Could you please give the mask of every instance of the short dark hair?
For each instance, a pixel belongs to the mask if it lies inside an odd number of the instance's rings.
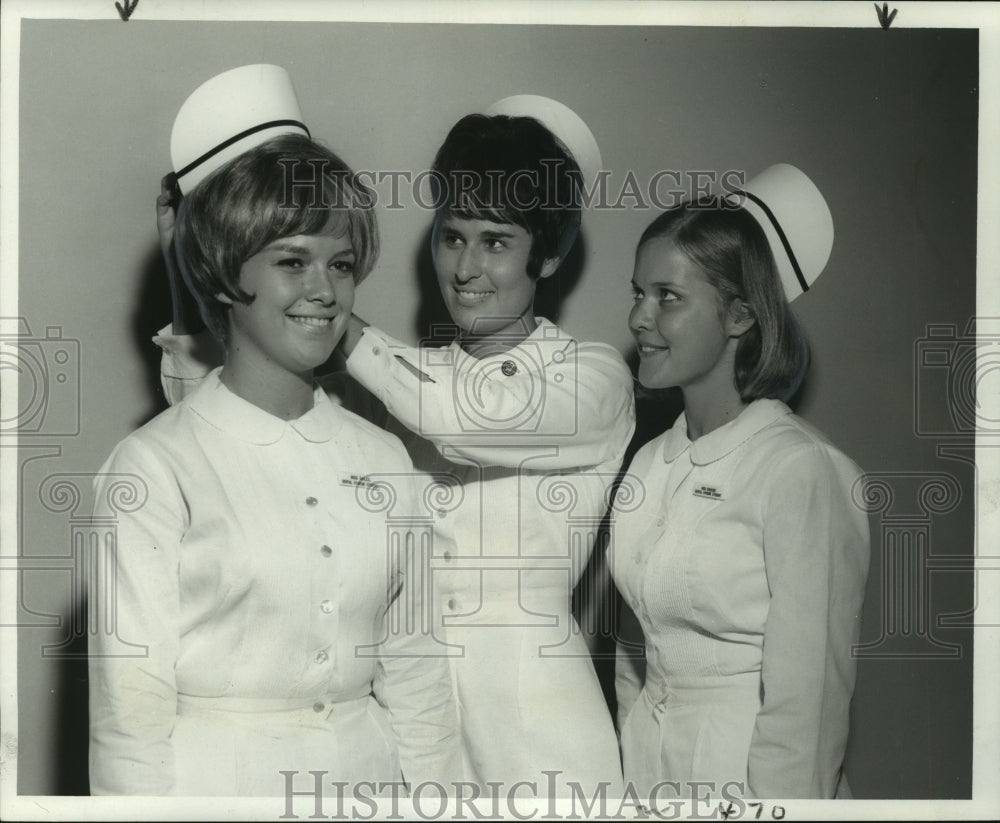
[[[639,241],[637,250],[652,239],[669,239],[704,272],[708,281],[718,290],[724,309],[737,299],[746,303],[755,322],[740,338],[735,355],[735,386],[743,402],[764,398],[788,400],[798,390],[808,366],[808,346],[786,300],[773,255],[765,234],[752,215],[728,202],[713,198],[684,203],[661,214],[646,228]]]
[[[581,172],[574,158],[548,129],[534,118],[473,114],[462,118],[451,130],[435,157],[431,177],[438,220],[450,215],[465,219],[480,219],[519,225],[530,233],[532,241],[527,268],[529,276],[538,277],[545,259],[562,259],[574,242],[581,220],[580,200]]]
[[[254,299],[239,286],[241,265],[277,239],[302,234],[339,236],[346,231],[356,258],[354,282],[360,282],[373,268],[380,250],[373,194],[337,155],[306,136],[291,134],[276,137],[236,157],[212,173],[181,201],[177,224],[178,253],[188,285],[198,298],[208,328],[222,341],[226,336],[228,305],[215,298],[220,292],[237,302],[250,303]]]

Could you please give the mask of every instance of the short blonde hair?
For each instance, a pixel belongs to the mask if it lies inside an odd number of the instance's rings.
[[[291,235],[348,235],[356,258],[354,280],[359,283],[374,267],[379,251],[378,229],[374,211],[375,196],[337,155],[304,135],[284,134],[253,148],[216,170],[183,199],[179,208],[176,238],[185,279],[198,299],[207,326],[218,339],[226,339],[228,305],[215,298],[220,293],[237,302],[250,303],[254,299],[239,286],[242,265],[274,241]]]

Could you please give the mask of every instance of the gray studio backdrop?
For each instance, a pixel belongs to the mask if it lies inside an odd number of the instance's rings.
[[[803,167],[827,195],[838,231],[831,260],[817,287],[794,305],[814,347],[814,365],[798,409],[881,482],[871,497],[873,554],[847,770],[856,796],[875,798],[961,798],[972,792],[972,582],[966,558],[974,551],[973,484],[968,416],[971,386],[967,324],[975,314],[978,35],[972,30],[749,29],[361,24],[25,21],[21,39],[19,280],[20,350],[42,364],[37,392],[25,398],[19,455],[21,587],[18,621],[19,791],[26,794],[86,794],[86,649],[73,541],[86,540],[89,479],[117,442],[164,407],[150,335],[170,314],[155,235],[153,203],[161,174],[169,170],[168,137],[173,115],[189,91],[216,72],[247,63],[274,62],[290,69],[310,127],[356,168],[420,172],[455,119],[512,93],[538,93],[565,101],[591,125],[609,171],[609,207],[586,214],[582,248],[548,300],[561,303],[559,320],[576,335],[630,349],[626,320],[634,243],[654,214],[643,196],[618,198],[630,171],[642,187],[660,171],[741,170],[750,175],[779,160]],[[429,272],[426,249],[429,214],[401,194],[402,209],[378,207],[385,248],[378,268],[360,290],[357,312],[413,343],[441,306],[418,293]],[[643,438],[670,425],[644,404]],[[679,186],[661,175],[660,199]]]

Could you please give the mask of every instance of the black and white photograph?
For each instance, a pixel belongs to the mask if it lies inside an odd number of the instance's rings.
[[[1000,174],[1000,4],[557,0],[538,2],[12,0],[0,14],[0,818],[14,820],[996,819],[1000,809],[1000,295],[1000,215],[989,193]]]

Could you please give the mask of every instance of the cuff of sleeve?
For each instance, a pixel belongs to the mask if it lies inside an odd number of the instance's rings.
[[[388,389],[394,348],[404,348],[402,344],[372,326],[364,328],[360,341],[346,361],[347,372],[389,408],[391,398]]]
[[[209,361],[202,352],[208,345],[214,345],[214,340],[206,330],[193,335],[177,335],[173,333],[172,324],[168,324],[152,338],[152,342],[162,350],[161,373],[164,377],[185,380],[201,380],[209,370],[203,364]]]

